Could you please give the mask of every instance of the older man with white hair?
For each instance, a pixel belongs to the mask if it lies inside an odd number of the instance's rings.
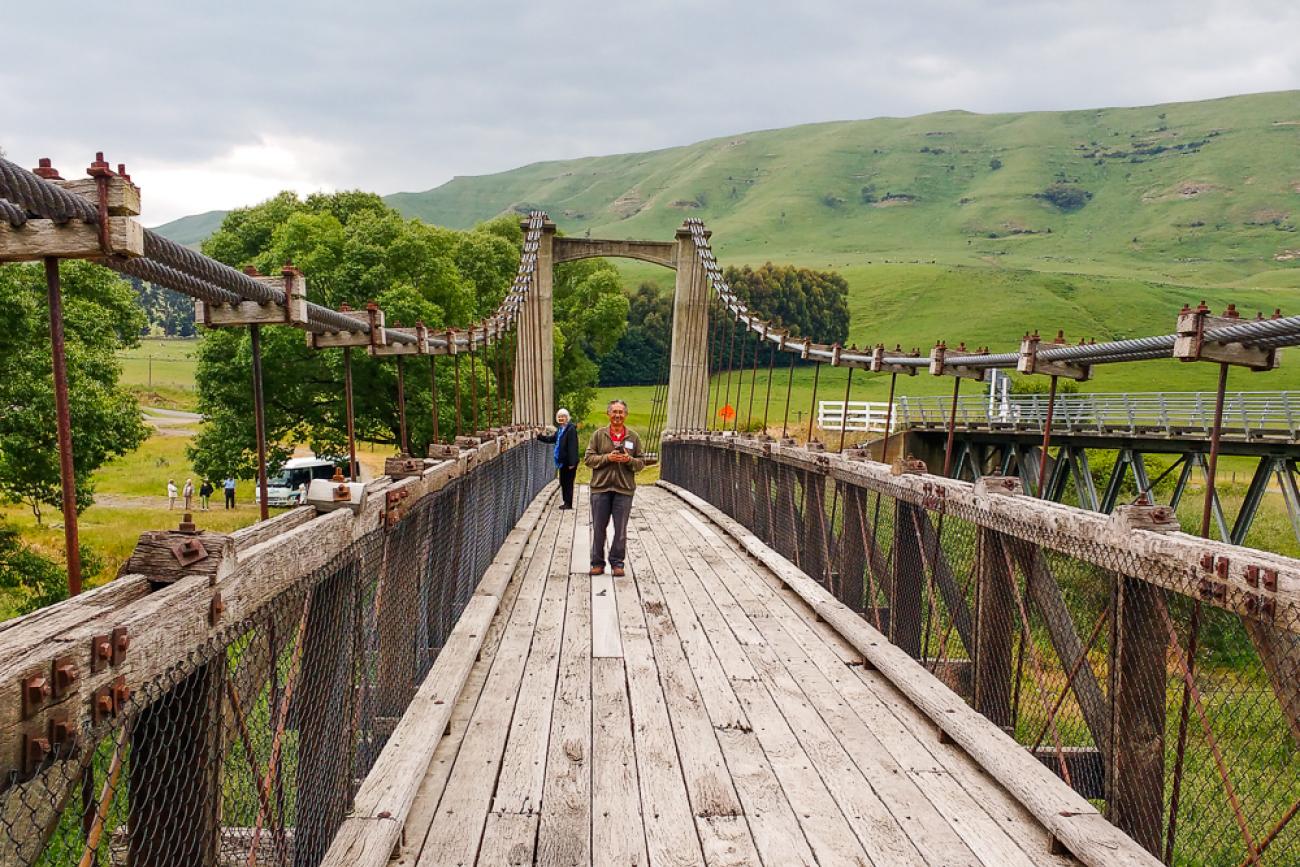
[[[555,413],[556,429],[554,434],[538,434],[538,440],[555,444],[553,459],[558,472],[563,502],[559,509],[568,510],[573,508],[573,492],[579,456],[578,440],[576,426],[572,423],[569,411],[562,407]]]

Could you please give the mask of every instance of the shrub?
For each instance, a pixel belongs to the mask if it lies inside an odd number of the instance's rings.
[[[1079,187],[1063,183],[1054,183],[1033,197],[1044,200],[1063,211],[1070,212],[1079,210],[1084,207],[1092,197],[1091,193]]]
[[[1003,162],[1000,158],[994,157],[989,162],[989,168],[994,171],[1000,170],[1003,166]]]

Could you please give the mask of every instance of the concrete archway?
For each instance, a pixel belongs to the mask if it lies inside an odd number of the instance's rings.
[[[708,419],[707,395],[708,391],[708,283],[689,228],[679,228],[674,241],[644,241],[557,237],[555,224],[547,219],[539,240],[533,283],[521,313],[519,358],[533,361],[518,365],[515,372],[515,418],[529,424],[547,424],[554,410],[553,343],[553,265],[598,257],[628,258],[660,265],[676,271],[668,396],[665,432],[707,428]]]

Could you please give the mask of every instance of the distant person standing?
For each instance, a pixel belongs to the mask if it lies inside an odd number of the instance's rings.
[[[591,575],[603,574],[606,562],[605,545],[607,528],[612,518],[614,526],[614,537],[608,551],[608,560],[614,576],[624,576],[627,530],[635,488],[635,474],[645,467],[639,435],[625,426],[628,405],[620,400],[613,400],[606,406],[609,425],[596,431],[589,441],[584,460],[585,464],[592,469],[591,502],[593,537],[591,552]]]
[[[184,511],[192,511],[192,501],[195,491],[192,478],[187,478],[184,486],[182,492],[184,503]]]
[[[233,477],[228,477],[222,483],[223,487],[225,506],[226,510],[235,508],[235,495],[236,483]]]
[[[167,494],[169,501],[169,509],[173,511],[178,494],[178,490],[174,479],[169,479],[167,483]]]
[[[204,478],[199,488],[200,504],[201,511],[210,511],[210,498],[214,491],[214,487],[209,479]]]
[[[570,422],[570,414],[567,409],[561,408],[556,413],[556,430],[554,434],[539,434],[537,440],[555,445],[553,456],[554,463],[557,468],[562,495],[562,504],[559,508],[563,510],[573,509],[573,491],[579,457],[576,425]]]

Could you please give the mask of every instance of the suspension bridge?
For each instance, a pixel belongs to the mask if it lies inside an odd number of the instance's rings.
[[[1199,307],[1170,312],[1173,334],[1074,347],[1026,336],[1015,353],[936,346],[928,353],[821,345],[768,322],[728,287],[703,222],[689,219],[670,241],[565,239],[540,211],[526,217],[518,273],[492,317],[456,329],[388,326],[379,307],[332,310],[310,300],[310,274],[249,275],[157,237],[138,225],[139,190],[99,157],[84,180],[63,180],[46,160],[34,173],[0,159],[0,260],[45,262],[60,450],[69,498],[73,450],[62,356],[60,260],[85,258],[193,297],[205,327],[250,329],[260,486],[266,490],[259,329],[299,328],[316,351],[342,351],[352,476],[313,482],[306,504],[226,535],[183,524],[144,533],[118,579],[0,627],[0,864],[180,865],[727,864],[1011,865],[1295,864],[1300,851],[1300,560],[1212,538],[1216,462],[1225,437],[1228,369],[1272,369],[1279,348],[1300,343],[1300,317],[1247,320]],[[636,495],[627,576],[588,575],[586,510],[556,511],[549,450],[531,437],[554,409],[551,295],[554,264],[594,256],[629,256],[676,270],[671,349],[646,440],[657,443],[663,478]],[[1220,367],[1206,440],[1205,499],[1199,535],[1181,532],[1171,505],[1142,500],[1103,512],[1034,495],[1048,486],[1058,378],[1086,379],[1092,366],[1173,357]],[[764,352],[771,384],[777,362],[814,366],[814,395],[822,366],[859,371],[892,378],[924,372],[953,379],[940,472],[904,452],[890,462],[890,420],[880,443],[797,441],[790,430],[788,388],[779,438],[724,426],[716,407],[742,404],[767,425],[773,395],[755,390]],[[1000,472],[955,473],[960,383],[1009,367],[1051,378],[1035,455]],[[354,349],[396,365],[401,450],[374,481],[356,479],[350,358]],[[413,356],[425,356],[432,376],[434,441],[425,457],[410,454],[403,383]],[[75,506],[65,506],[70,578],[77,582]],[[455,401],[455,431],[438,430],[439,401]],[[437,370],[454,367],[454,394],[437,395]]]

